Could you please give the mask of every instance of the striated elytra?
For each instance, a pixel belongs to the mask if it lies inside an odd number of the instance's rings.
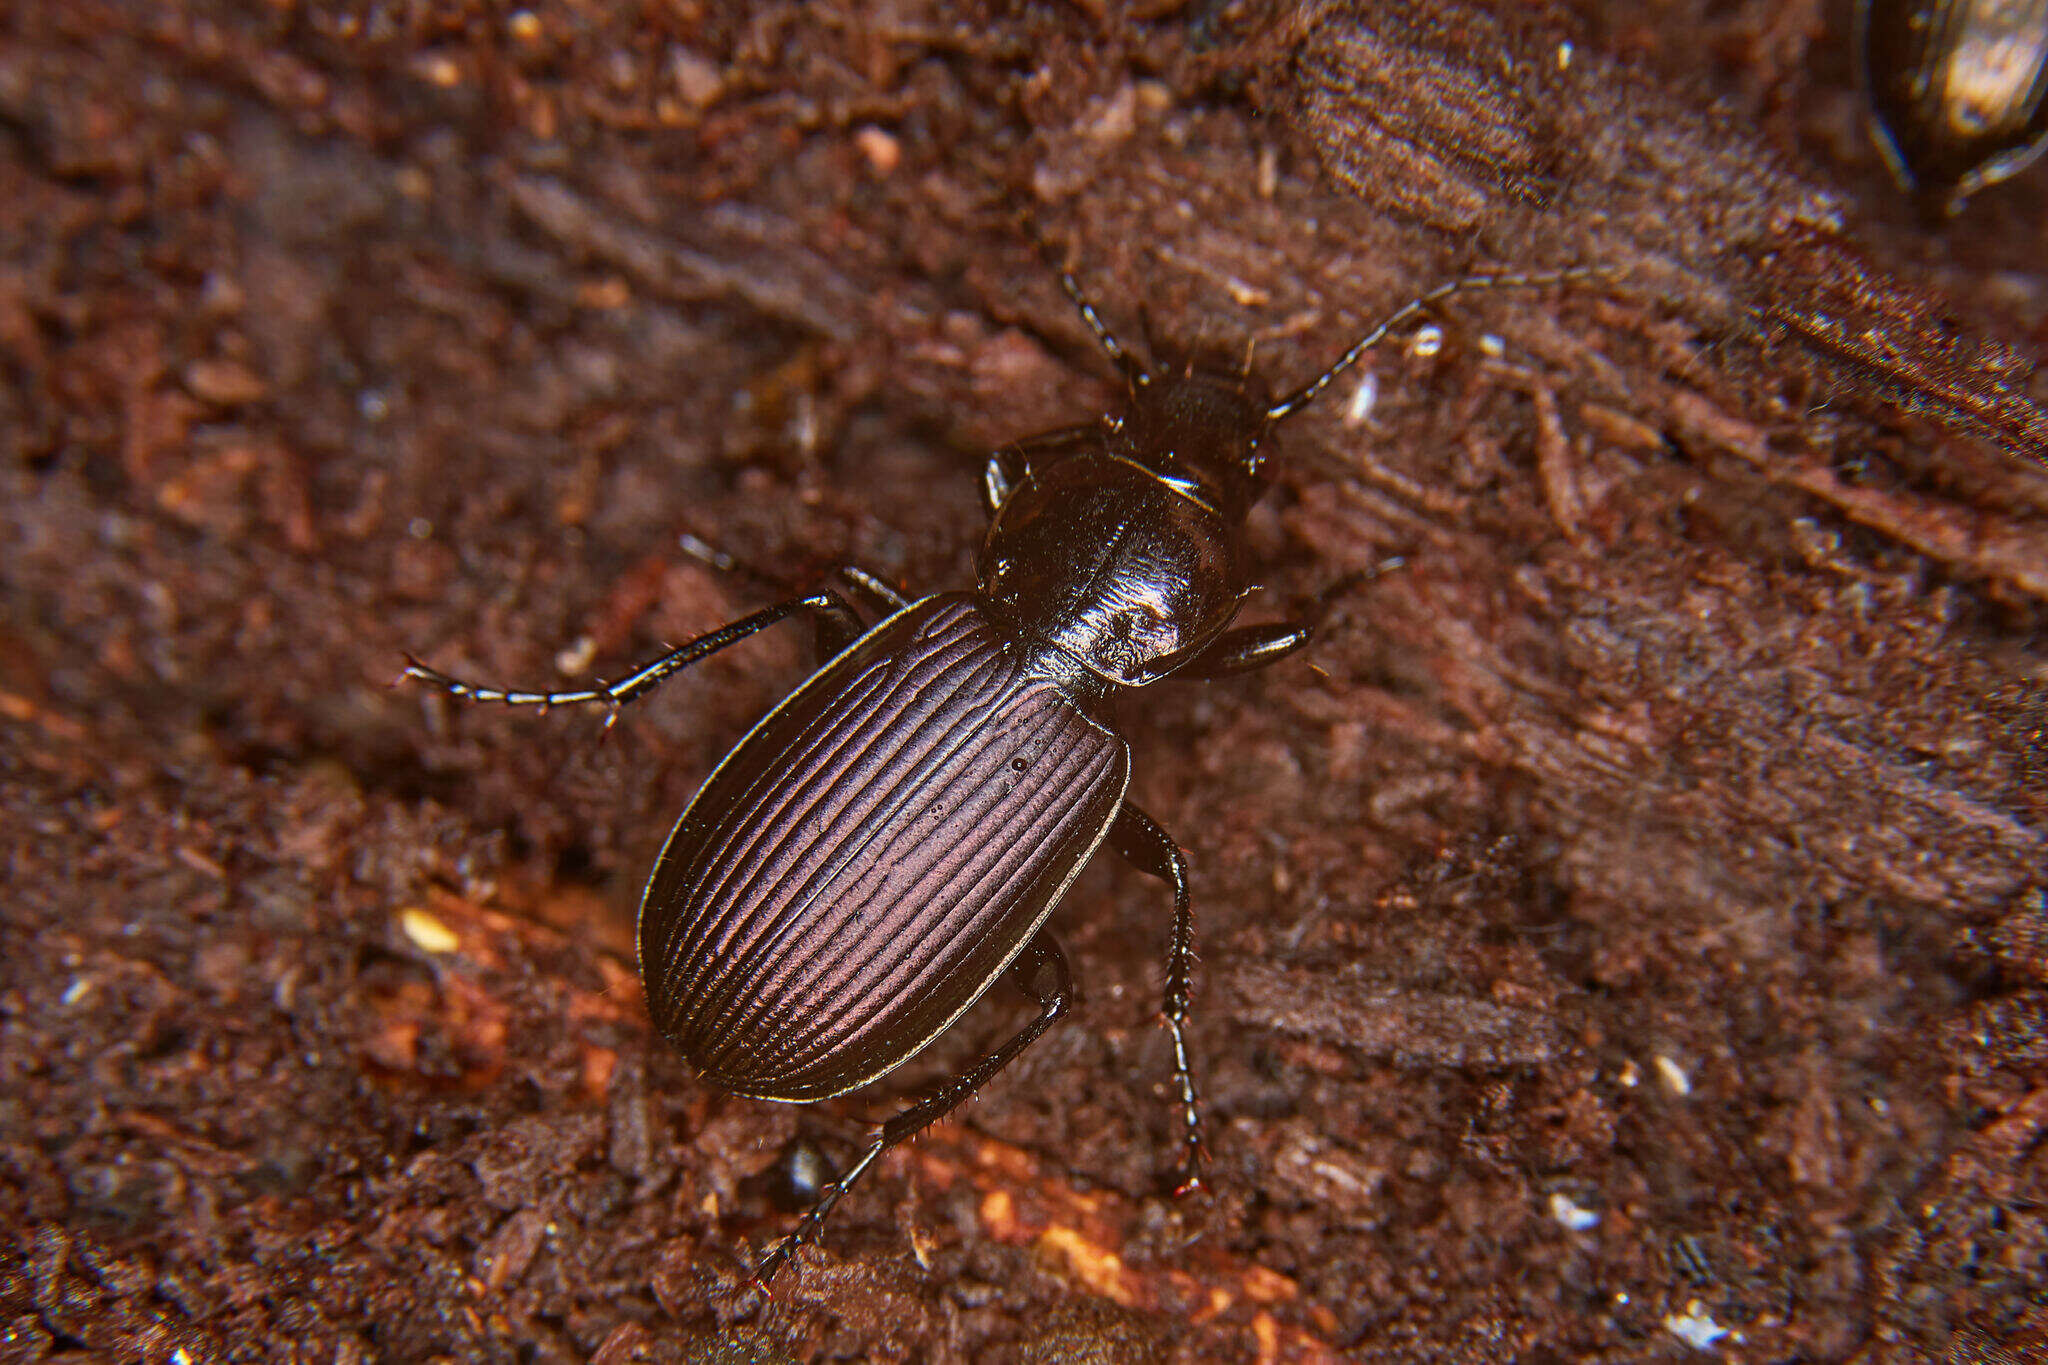
[[[1036,1017],[998,1049],[880,1127],[863,1153],[754,1269],[766,1282],[882,1153],[949,1113],[1060,1018],[1072,998],[1070,968],[1045,924],[1069,884],[1103,842],[1174,889],[1163,1016],[1173,1038],[1182,1189],[1198,1185],[1202,1130],[1185,1037],[1191,990],[1193,931],[1185,858],[1173,838],[1124,797],[1131,761],[1113,715],[1117,696],[1168,677],[1218,678],[1266,666],[1303,648],[1332,599],[1370,574],[1341,578],[1299,620],[1231,628],[1251,585],[1241,525],[1269,483],[1273,425],[1300,409],[1394,326],[1464,288],[1550,284],[1596,271],[1454,279],[1393,311],[1313,381],[1277,402],[1261,395],[1247,374],[1189,364],[1155,374],[1118,344],[1069,276],[1062,282],[1127,384],[1126,412],[1004,446],[986,464],[982,493],[990,520],[973,589],[906,601],[863,570],[840,569],[841,584],[770,606],[670,651],[614,684],[572,691],[516,692],[462,682],[413,661],[406,673],[467,700],[534,706],[622,705],[711,654],[791,615],[809,614],[836,656],[758,723],[709,777],[672,830],[642,897],[637,936],[648,1005],[656,1027],[711,1083],[762,1100],[810,1101],[842,1093],[884,1075],[918,1053],[1004,975],[1038,1006]],[[884,615],[867,629],[849,597]]]
[[[1015,646],[968,594],[944,594],[898,612],[777,707],[713,774],[676,827],[656,864],[639,914],[640,955],[653,1022],[710,1082],[763,1100],[806,1101],[841,1093],[882,1075],[917,1052],[994,982],[1030,938],[1108,830],[1129,777],[1128,749],[1052,661]]]

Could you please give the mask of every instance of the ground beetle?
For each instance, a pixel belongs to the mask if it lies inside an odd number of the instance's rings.
[[[982,491],[990,523],[977,563],[978,588],[908,601],[857,568],[838,571],[850,595],[887,615],[868,629],[842,594],[825,588],[751,614],[662,655],[616,683],[574,691],[526,692],[479,687],[413,662],[405,674],[468,700],[546,707],[593,703],[616,709],[701,659],[791,615],[811,613],[835,656],[755,726],[709,777],[672,830],[644,892],[637,928],[641,968],[654,1024],[709,1081],[743,1095],[792,1103],[832,1097],[879,1078],[921,1051],[1004,974],[1038,1005],[1038,1017],[984,1059],[880,1127],[866,1150],[755,1269],[765,1283],[881,1154],[946,1115],[1039,1037],[1070,1006],[1070,970],[1045,921],[1100,842],[1173,887],[1174,909],[1164,1001],[1182,1123],[1181,1188],[1199,1186],[1200,1123],[1185,1034],[1191,991],[1193,931],[1184,854],[1165,830],[1125,798],[1130,755],[1112,714],[1117,695],[1169,677],[1218,678],[1265,666],[1303,648],[1342,580],[1297,621],[1229,628],[1251,588],[1242,525],[1269,482],[1272,427],[1304,406],[1393,327],[1464,288],[1551,284],[1592,271],[1453,279],[1392,312],[1310,383],[1275,403],[1256,393],[1248,372],[1189,364],[1155,374],[1117,343],[1070,275],[1062,283],[1128,386],[1127,413],[1003,446],[987,462]]]

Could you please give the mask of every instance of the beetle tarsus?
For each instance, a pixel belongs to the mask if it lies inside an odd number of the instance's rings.
[[[816,1201],[791,1232],[772,1247],[756,1268],[755,1279],[764,1286],[781,1267],[793,1258],[801,1245],[816,1241],[827,1218],[847,1190],[891,1144],[879,1143],[867,1150],[847,1174],[823,1186]]]
[[[1182,1149],[1175,1189],[1176,1197],[1206,1188],[1199,1170],[1208,1157],[1203,1141],[1198,1097],[1192,1079],[1193,1071],[1185,1041],[1183,1026],[1185,1011],[1180,1019],[1168,1013],[1165,1017],[1174,1045],[1176,1076],[1179,1086],[1183,1125]]]
[[[777,1241],[752,1267],[746,1276],[745,1285],[758,1290],[767,1298],[773,1300],[775,1296],[772,1279],[785,1263],[793,1257],[795,1250],[795,1239],[793,1234]]]

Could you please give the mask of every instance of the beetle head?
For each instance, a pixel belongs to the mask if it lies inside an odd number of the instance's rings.
[[[1133,373],[1129,411],[1119,422],[1129,456],[1168,480],[1188,480],[1229,520],[1239,521],[1270,485],[1271,425],[1268,400],[1256,393],[1248,376],[1195,362],[1163,374]]]

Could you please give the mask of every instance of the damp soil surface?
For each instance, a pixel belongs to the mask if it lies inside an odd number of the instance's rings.
[[[1844,10],[1832,4],[1178,4],[332,4],[67,1],[0,8],[0,1351],[6,1361],[1986,1361],[2048,1352],[2047,417],[2035,369],[2048,334],[2048,176],[1994,188],[1952,222],[1921,219],[1862,137]],[[1080,983],[1077,1010],[953,1119],[884,1160],[765,1296],[745,1270],[874,1122],[1007,1036],[1026,1015],[997,991],[920,1059],[862,1093],[803,1108],[720,1095],[649,1034],[632,949],[638,888],[668,826],[723,752],[816,663],[805,631],[770,632],[713,658],[621,715],[472,708],[395,681],[409,652],[463,677],[550,688],[608,675],[855,561],[911,592],[971,584],[988,450],[1116,407],[1121,383],[1059,287],[1062,264],[1155,366],[1206,357],[1280,390],[1303,382],[1400,301],[1457,274],[1599,269],[1555,285],[1467,293],[1407,322],[1277,438],[1275,488],[1244,528],[1263,583],[1244,619],[1279,619],[1335,578],[1400,560],[1338,601],[1312,650],[1242,680],[1157,686],[1124,705],[1137,800],[1187,847],[1202,949],[1191,1039],[1208,1119],[1209,1192],[1174,1199],[1170,1041],[1156,1023],[1171,905],[1163,886],[1103,856],[1053,919]]]

